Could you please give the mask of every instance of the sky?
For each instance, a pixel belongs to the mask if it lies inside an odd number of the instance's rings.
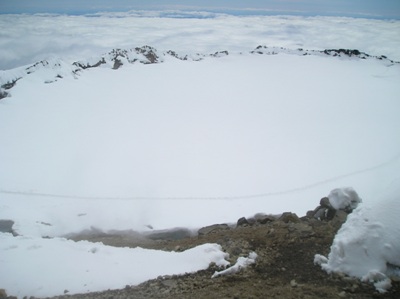
[[[259,45],[275,46],[294,49],[298,48],[322,50],[333,48],[342,48],[357,49],[372,55],[383,55],[400,62],[400,21],[357,18],[326,17],[276,16],[233,16],[227,15],[204,18],[194,17],[202,14],[180,13],[188,18],[166,17],[164,12],[110,13],[99,14],[95,17],[60,15],[52,17],[45,15],[0,15],[0,28],[9,28],[0,32],[0,70],[6,70],[36,62],[44,59],[59,58],[72,62],[105,53],[114,48],[129,49],[149,44],[161,51],[173,50],[179,53],[211,53],[224,50],[249,52]]]
[[[157,0],[116,0],[112,1],[102,0],[86,0],[86,1],[74,0],[0,0],[0,13],[52,13],[75,14],[92,13],[104,11],[123,11],[139,9],[149,9],[154,10],[175,9],[219,11],[231,12],[241,10],[241,13],[245,13],[244,10],[250,10],[250,13],[265,13],[312,15],[333,15],[370,17],[381,18],[400,18],[400,1],[394,0],[337,0],[333,1],[319,0],[250,0],[246,1],[232,0],[218,0],[214,1],[210,0],[201,1],[189,0],[185,1],[181,0],[171,0],[167,1]]]

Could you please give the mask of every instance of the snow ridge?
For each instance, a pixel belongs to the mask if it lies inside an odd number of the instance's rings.
[[[77,61],[70,64],[60,59],[43,60],[26,67],[26,66],[4,71],[0,71],[0,99],[10,96],[8,90],[14,87],[19,80],[34,73],[41,74],[44,83],[52,83],[67,76],[78,77],[80,72],[87,69],[99,67],[107,67],[115,70],[120,68],[123,64],[133,64],[138,63],[145,64],[162,63],[169,57],[185,61],[199,61],[211,57],[219,58],[229,55],[229,51],[221,51],[210,54],[205,54],[197,53],[193,55],[183,54],[183,55],[171,50],[164,52],[159,52],[154,47],[147,46],[138,47],[131,49],[114,49],[107,53],[97,57],[92,57],[81,61]],[[250,54],[267,55],[287,54],[305,56],[309,55],[320,56],[329,56],[341,58],[358,59],[376,59],[381,61],[387,66],[400,63],[392,60],[383,55],[379,56],[373,56],[355,49],[327,49],[322,51],[298,49],[289,49],[281,47],[269,47],[260,45],[254,50],[249,52]]]

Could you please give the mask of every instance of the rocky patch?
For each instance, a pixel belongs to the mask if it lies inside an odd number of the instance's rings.
[[[313,263],[315,253],[328,254],[335,234],[351,211],[337,210],[331,215],[333,208],[326,199],[322,198],[319,206],[302,217],[289,212],[278,215],[257,214],[253,217],[240,217],[236,225],[218,224],[208,226],[198,229],[197,234],[189,233],[183,229],[155,232],[146,236],[130,231],[124,233],[118,232],[92,232],[90,241],[99,241],[112,246],[124,246],[149,248],[170,251],[182,251],[206,243],[218,243],[229,256],[230,265],[235,265],[241,259],[250,257],[253,252],[258,256],[254,262],[236,272],[231,270],[230,275],[213,275],[223,269],[210,265],[208,269],[183,275],[162,276],[136,286],[127,286],[123,289],[83,294],[58,296],[54,298],[166,298],[319,298],[400,298],[400,281],[394,281],[391,289],[385,294],[378,293],[372,284],[339,274],[329,275]],[[83,239],[76,236],[71,239]]]

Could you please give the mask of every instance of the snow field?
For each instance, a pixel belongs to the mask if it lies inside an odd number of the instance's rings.
[[[229,222],[258,212],[279,213],[289,210],[302,215],[317,204],[320,198],[336,187],[352,186],[364,200],[371,201],[381,193],[396,175],[399,168],[399,107],[398,66],[387,67],[376,61],[344,60],[325,57],[304,57],[282,54],[273,56],[233,55],[223,58],[210,58],[200,62],[184,62],[173,60],[158,65],[128,65],[117,71],[102,68],[86,71],[77,79],[67,78],[51,84],[44,84],[34,74],[21,81],[13,90],[12,97],[1,100],[0,121],[2,168],[0,175],[2,191],[26,192],[18,195],[2,192],[0,218],[13,219],[20,234],[59,236],[89,228],[146,230],[146,224],[158,229],[182,226],[196,228],[210,223]]]

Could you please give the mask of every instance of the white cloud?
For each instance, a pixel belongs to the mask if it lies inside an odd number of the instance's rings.
[[[212,18],[194,18],[188,19],[145,17],[138,17],[137,13],[100,14],[95,17],[81,16],[0,15],[0,26],[7,29],[0,32],[0,69],[8,69],[51,57],[60,57],[71,61],[101,54],[115,48],[131,48],[144,45],[150,45],[162,50],[174,50],[180,52],[211,52],[219,50],[250,51],[260,44],[270,46],[280,46],[292,48],[322,49],[329,48],[355,48],[373,55],[385,55],[393,59],[400,60],[399,50],[400,46],[400,21],[391,21],[329,17],[260,16],[251,17],[219,16]]]

